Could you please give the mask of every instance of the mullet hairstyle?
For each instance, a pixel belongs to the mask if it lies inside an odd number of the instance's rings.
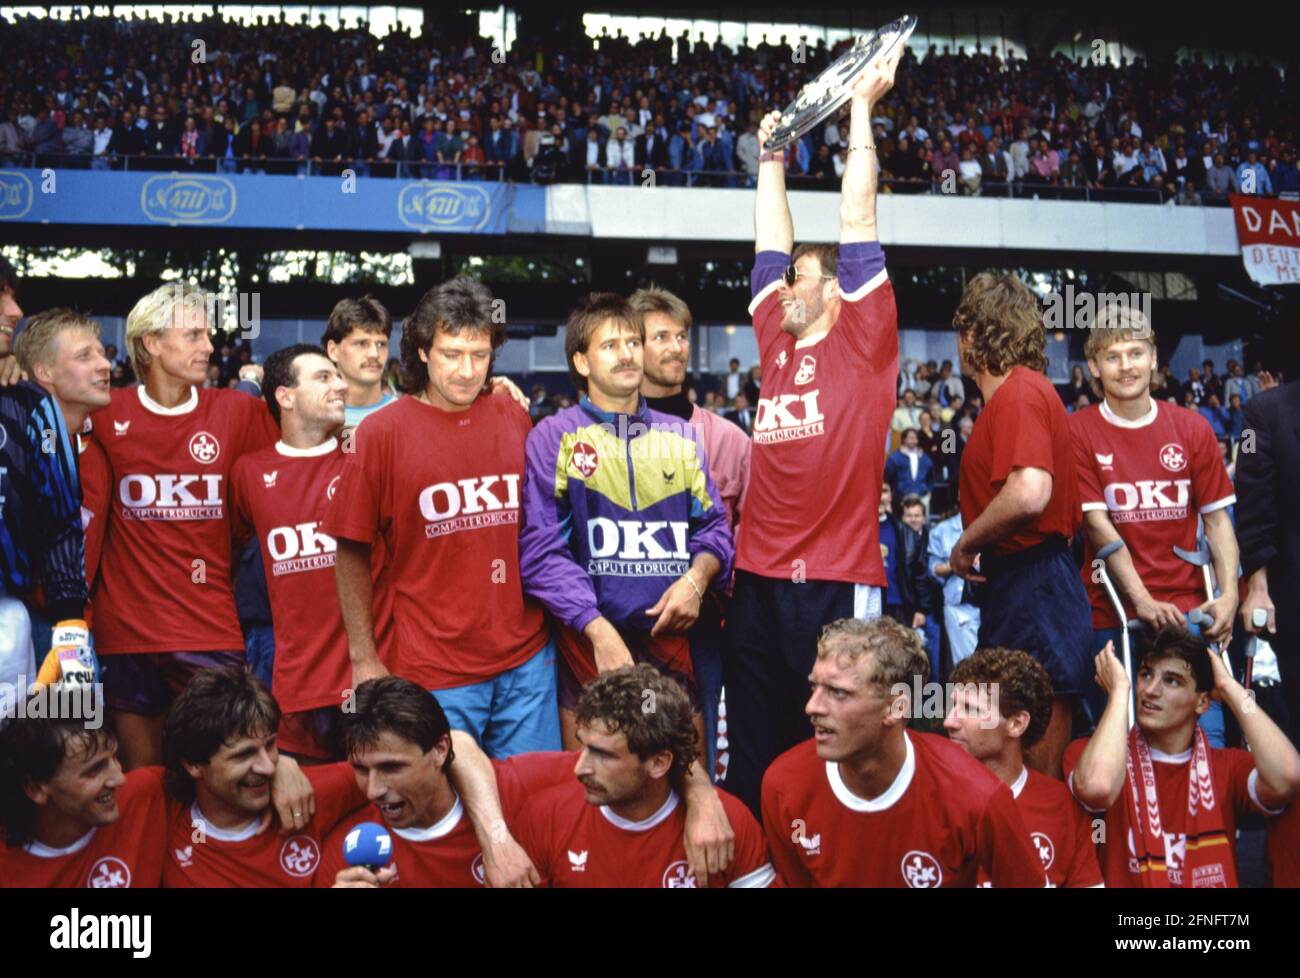
[[[411,681],[392,675],[365,681],[355,689],[354,711],[344,711],[341,727],[341,739],[344,753],[350,757],[361,749],[375,744],[388,732],[415,744],[426,754],[444,737],[450,738],[450,726],[447,716],[433,694]],[[450,747],[441,771],[446,776],[454,759],[454,752]]]
[[[653,285],[636,290],[628,299],[628,304],[643,318],[650,313],[659,313],[667,316],[675,323],[689,331],[693,324],[693,318],[688,306],[680,297],[665,289]]]
[[[165,773],[168,790],[177,801],[190,804],[195,796],[195,780],[185,768],[185,764],[205,765],[225,745],[240,738],[277,733],[282,712],[269,691],[246,667],[221,667],[205,669],[197,672],[170,707],[164,724],[163,739]]]
[[[14,848],[32,842],[37,805],[26,794],[26,786],[48,782],[54,778],[64,761],[90,758],[102,745],[116,751],[117,739],[108,728],[88,729],[83,718],[38,718],[30,715],[40,707],[32,706],[26,719],[19,719],[13,712],[0,728],[0,827],[3,827],[5,843]]]
[[[493,359],[508,337],[506,323],[495,316],[495,301],[490,289],[467,276],[458,276],[427,291],[403,325],[400,347],[403,392],[413,395],[421,393],[428,385],[428,366],[419,358],[420,351],[429,354],[436,335],[440,331],[455,336],[466,334],[486,334],[490,340]]]
[[[346,298],[339,301],[330,313],[320,344],[322,348],[327,348],[329,342],[342,343],[355,330],[382,334],[386,339],[391,331],[392,321],[390,313],[378,299],[368,293],[360,298]]]
[[[1042,665],[1026,652],[998,647],[987,647],[978,650],[953,668],[949,678],[951,683],[992,685],[996,687],[998,710],[1004,720],[1021,711],[1028,713],[1029,722],[1020,739],[1022,748],[1027,749],[1039,742],[1045,733],[1050,721],[1054,692],[1050,677]]]
[[[1085,342],[1084,351],[1085,359],[1091,360],[1110,347],[1120,342],[1141,341],[1148,343],[1153,353],[1156,352],[1156,338],[1148,318],[1140,310],[1127,305],[1106,304],[1099,312]]]
[[[94,320],[73,309],[65,307],[57,307],[29,317],[26,328],[14,340],[14,352],[20,366],[29,376],[33,376],[33,367],[38,364],[52,366],[56,359],[55,352],[58,337],[67,331],[82,330],[89,332],[98,340],[101,336],[101,328]]]
[[[295,364],[299,356],[313,354],[328,358],[323,348],[311,344],[301,343],[277,350],[268,357],[263,367],[262,395],[277,426],[281,424],[281,409],[276,398],[276,391],[281,387],[295,388],[298,383],[298,370]]]
[[[208,293],[192,283],[175,282],[161,286],[141,298],[128,314],[125,326],[125,343],[130,363],[135,376],[143,384],[151,357],[144,345],[144,338],[176,326],[175,320],[178,313],[198,309],[206,314],[210,297]]]
[[[872,664],[871,675],[861,677],[864,685],[875,684],[888,693],[901,683],[911,688],[914,677],[919,677],[923,686],[929,679],[929,658],[917,633],[888,617],[869,621],[853,618],[840,619],[824,626],[818,640],[817,649],[818,658],[846,658],[858,666],[864,657],[871,656]]]
[[[967,284],[953,318],[953,328],[965,339],[967,363],[973,372],[985,371],[1001,377],[1018,365],[1040,372],[1047,370],[1046,333],[1038,298],[1017,276],[984,272],[974,276]]]
[[[615,293],[609,292],[589,293],[570,314],[565,325],[565,353],[571,380],[576,390],[585,394],[588,389],[588,379],[579,373],[575,365],[575,356],[579,353],[586,354],[597,331],[611,319],[621,326],[625,332],[634,333],[643,343],[645,338],[644,322],[641,315],[630,301]]]
[[[671,752],[673,759],[669,774],[670,783],[680,791],[684,785],[687,771],[700,753],[690,701],[677,682],[645,662],[605,672],[584,686],[575,711],[577,726],[589,727],[598,720],[611,733],[623,732],[630,751],[643,761],[663,751]]]

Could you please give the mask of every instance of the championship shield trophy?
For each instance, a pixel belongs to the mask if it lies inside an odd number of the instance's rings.
[[[912,15],[906,15],[866,35],[858,37],[852,47],[811,81],[804,85],[796,98],[782,113],[780,123],[762,149],[766,152],[782,150],[833,115],[851,98],[853,80],[877,57],[887,54],[906,41],[916,27],[917,19]]]

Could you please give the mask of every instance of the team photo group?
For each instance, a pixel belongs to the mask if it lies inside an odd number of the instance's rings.
[[[0,257],[0,887],[1239,887],[1241,825],[1256,825],[1258,885],[1300,886],[1300,654],[1287,597],[1300,551],[1289,477],[1300,470],[1295,383],[1255,385],[1232,474],[1207,417],[1152,390],[1161,368],[1150,313],[1125,305],[1100,309],[1083,345],[1093,403],[1069,409],[1048,377],[1043,302],[1017,275],[975,274],[950,314],[961,363],[940,375],[980,408],[941,451],[961,457],[946,511],[917,473],[928,463],[899,395],[917,376],[900,357],[898,309],[878,231],[873,106],[893,87],[903,44],[894,44],[850,78],[837,243],[796,243],[777,110],[761,120],[755,203],[750,315],[760,361],[757,395],[728,418],[697,403],[690,385],[692,310],[668,289],[575,294],[562,333],[573,398],[548,412],[492,368],[508,332],[491,289],[463,275],[433,285],[401,321],[395,393],[389,386],[391,312],[365,291],[336,305],[319,344],[292,344],[242,368],[232,389],[207,382],[220,338],[207,292],[176,281],[145,291],[126,314],[124,353],[137,384],[114,385],[99,324],[71,308],[25,309],[21,276]],[[1281,683],[1257,698],[1251,671],[1262,639]],[[237,606],[247,585],[266,603],[266,625],[243,628]],[[921,709],[937,687],[942,710]]]

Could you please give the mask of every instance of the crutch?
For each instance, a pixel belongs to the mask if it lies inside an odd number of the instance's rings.
[[[1109,557],[1125,546],[1123,540],[1117,539],[1098,549],[1095,555],[1099,562],[1095,565],[1100,574],[1102,584],[1109,597],[1121,626],[1121,637],[1123,664],[1126,674],[1130,680],[1130,692],[1127,705],[1128,725],[1131,730],[1135,722],[1134,691],[1132,677],[1129,626],[1138,624],[1137,620],[1129,621],[1120,598],[1108,574],[1106,562]]]

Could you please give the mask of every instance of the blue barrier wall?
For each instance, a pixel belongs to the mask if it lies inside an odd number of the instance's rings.
[[[405,180],[362,177],[346,181],[340,177],[169,173],[12,169],[0,171],[0,221],[114,225],[341,230],[444,234],[497,234],[545,231],[546,189],[540,186],[494,182]]]

